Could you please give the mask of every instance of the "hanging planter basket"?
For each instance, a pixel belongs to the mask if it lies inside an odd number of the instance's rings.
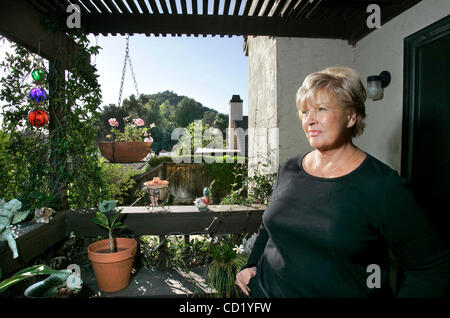
[[[111,162],[116,163],[127,163],[140,162],[150,153],[151,147],[152,142],[115,142],[103,141],[98,143],[98,145],[102,156]]]

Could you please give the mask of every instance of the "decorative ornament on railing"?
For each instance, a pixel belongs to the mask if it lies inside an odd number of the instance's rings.
[[[41,127],[45,125],[49,122],[49,118],[47,113],[45,110],[41,109],[34,109],[28,113],[28,119],[31,124],[36,127]]]
[[[37,103],[41,103],[45,101],[47,97],[47,94],[44,88],[36,87],[31,90],[29,94],[30,98],[31,99],[35,102]]]
[[[35,108],[28,113],[28,121],[34,126],[39,128],[46,125],[49,121],[49,117],[47,112],[43,109],[43,104],[47,98],[47,93],[43,87],[42,88],[44,82],[46,73],[43,68],[38,67],[34,69],[31,73],[33,79],[38,87],[32,88],[28,95],[35,105]]]

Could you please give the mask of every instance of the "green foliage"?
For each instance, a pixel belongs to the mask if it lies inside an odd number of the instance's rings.
[[[221,205],[240,204],[269,204],[276,178],[276,174],[270,173],[264,173],[259,170],[255,171],[254,176],[248,176],[248,163],[237,165],[235,170],[233,173],[234,177],[234,181],[232,184],[231,192],[222,200]],[[265,163],[261,165],[265,168],[269,168],[269,164]]]
[[[50,267],[46,265],[36,265],[21,270],[16,273],[10,277],[4,280],[0,284],[0,294],[7,290],[11,286],[21,281],[37,275],[59,275],[62,273],[67,274],[67,270],[55,270]]]
[[[216,296],[221,298],[226,297],[228,298],[241,296],[242,294],[239,288],[235,283],[235,277],[239,270],[246,264],[247,258],[246,256],[236,253],[232,239],[226,237],[226,238],[213,245],[211,249],[212,257],[213,258],[207,269],[207,274],[208,280],[212,287],[217,291]]]
[[[112,214],[108,220],[108,218],[105,213],[111,212],[116,207],[117,201],[115,200],[104,200],[98,205],[99,210],[96,214],[96,216],[91,220],[95,223],[107,229],[109,238],[110,248],[110,253],[116,252],[116,247],[113,239],[112,232],[116,229],[122,229],[128,227],[122,224],[118,219],[120,215],[120,210]]]
[[[105,198],[112,198],[118,201],[118,205],[123,205],[128,194],[128,191],[133,188],[137,184],[134,180],[134,176],[138,175],[140,172],[132,169],[132,168],[126,165],[118,164],[112,164],[102,159],[101,160],[100,164],[102,172],[102,175],[107,185],[104,189],[102,189],[104,199]]]
[[[211,163],[206,165],[208,175],[213,185],[209,187],[213,198],[223,197],[230,193],[233,187],[238,187],[242,185],[242,178],[235,178],[234,172],[243,164],[237,163]],[[226,159],[223,156],[222,159]]]
[[[45,69],[46,79],[40,84],[50,94],[42,107],[49,112],[50,122],[47,127],[36,128],[27,122],[27,113],[36,107],[28,96],[30,89],[35,86],[29,75],[34,68],[45,68],[43,60],[23,47],[13,44],[14,54],[7,53],[6,58],[0,65],[4,75],[0,79],[1,89],[1,98],[7,105],[0,110],[3,117],[3,126],[1,142],[2,154],[0,158],[0,164],[10,171],[0,170],[8,183],[0,191],[3,197],[17,196],[24,203],[25,208],[47,206],[57,210],[69,207],[85,207],[94,205],[105,185],[102,178],[97,155],[97,146],[95,142],[101,97],[95,66],[85,64],[87,54],[96,55],[100,47],[90,45],[87,37],[78,30],[69,35],[86,53],[71,54],[70,59],[73,66],[63,82],[56,68]],[[53,77],[55,85],[50,89],[48,79]]]

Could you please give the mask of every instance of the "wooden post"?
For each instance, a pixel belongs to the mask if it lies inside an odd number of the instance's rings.
[[[50,192],[52,197],[55,202],[57,209],[68,209],[67,191],[68,187],[67,180],[61,178],[61,174],[67,170],[67,158],[66,154],[59,152],[55,145],[64,141],[65,137],[64,132],[64,115],[67,110],[64,94],[64,89],[65,71],[58,60],[51,60],[49,63],[49,74],[48,78],[49,86],[49,128],[50,150],[51,171]]]

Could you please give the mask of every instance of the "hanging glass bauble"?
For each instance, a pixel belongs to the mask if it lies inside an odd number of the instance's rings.
[[[31,74],[32,74],[33,79],[36,81],[42,81],[44,78],[45,74],[44,70],[40,69],[34,69]]]
[[[28,119],[31,124],[36,127],[41,127],[45,125],[49,122],[49,118],[47,112],[44,110],[40,109],[36,109],[31,111],[30,111],[28,115]]]
[[[29,94],[31,99],[36,102],[39,103],[43,102],[46,99],[47,95],[46,91],[43,88],[37,87],[31,90]]]

